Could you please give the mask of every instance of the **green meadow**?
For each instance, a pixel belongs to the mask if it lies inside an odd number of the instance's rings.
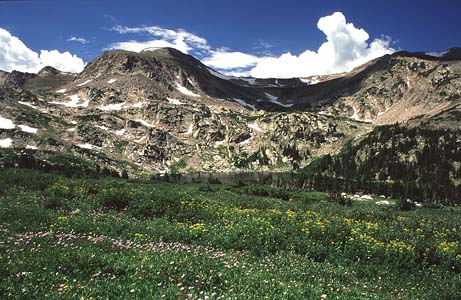
[[[392,199],[385,205],[380,198],[352,202],[351,207],[331,201],[327,193],[298,190],[286,190],[251,184],[185,184],[117,179],[69,178],[57,175],[17,170],[1,170],[0,175],[0,299],[249,299],[461,299],[461,209],[454,207],[420,207],[402,212]]]

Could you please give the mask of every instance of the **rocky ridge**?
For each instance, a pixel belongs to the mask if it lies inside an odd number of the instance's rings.
[[[302,167],[318,156],[337,152],[345,142],[364,135],[378,125],[440,118],[446,114],[455,115],[459,109],[461,89],[461,67],[459,49],[453,49],[439,56],[401,52],[379,58],[345,74],[305,79],[262,79],[229,77],[212,70],[193,57],[169,48],[146,50],[140,53],[121,51],[106,52],[88,64],[81,74],[67,74],[48,67],[36,74],[0,72],[0,144],[1,148],[20,149],[27,148],[31,151],[52,151],[79,156],[102,165],[110,165],[119,170],[126,169],[133,174],[167,172],[207,171],[212,172],[262,170],[284,171]]]

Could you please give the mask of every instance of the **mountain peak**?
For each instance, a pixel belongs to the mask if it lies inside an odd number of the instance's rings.
[[[141,53],[149,52],[153,52],[161,54],[167,54],[173,56],[182,56],[187,55],[181,51],[171,47],[150,47],[142,50]]]
[[[57,75],[61,73],[59,70],[53,67],[49,66],[44,66],[38,73],[38,75],[46,76],[51,75]]]

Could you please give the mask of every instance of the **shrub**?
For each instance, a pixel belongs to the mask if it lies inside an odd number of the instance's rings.
[[[401,211],[405,211],[412,210],[416,207],[415,203],[412,200],[408,199],[401,199],[399,203],[399,208]]]
[[[105,209],[115,209],[121,211],[127,209],[130,203],[133,199],[133,191],[127,188],[113,188],[111,189],[106,189],[99,193],[97,196],[100,202]]]

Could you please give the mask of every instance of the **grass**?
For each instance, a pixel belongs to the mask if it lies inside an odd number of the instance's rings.
[[[461,299],[461,210],[457,208],[428,209],[424,208],[403,212],[392,206],[378,206],[373,202],[354,202],[353,207],[345,207],[329,202],[326,193],[280,190],[265,186],[181,184],[114,179],[99,179],[71,178],[35,172],[1,170],[0,176],[0,298],[5,299],[327,299]]]

